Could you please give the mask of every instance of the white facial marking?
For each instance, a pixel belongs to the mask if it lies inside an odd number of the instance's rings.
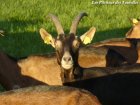
[[[73,66],[73,60],[69,52],[67,52],[69,51],[65,52],[62,58],[61,63],[62,67],[67,70],[72,68]]]

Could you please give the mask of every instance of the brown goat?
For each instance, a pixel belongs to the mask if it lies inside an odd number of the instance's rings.
[[[131,29],[126,33],[126,38],[129,39],[139,39],[140,37],[140,30],[139,32],[140,26],[140,21],[136,19],[131,19],[131,21],[133,25]]]
[[[92,43],[93,47],[101,48],[99,47],[104,47],[114,51],[121,55],[123,58],[122,64],[124,63],[128,63],[129,65],[131,64],[140,63],[140,45],[139,47],[140,43],[139,41],[140,39],[140,21],[136,19],[131,19],[132,24],[133,22],[133,26],[126,34],[126,38],[115,38],[103,41],[93,44]],[[90,55],[87,57],[90,59],[85,61],[89,62],[84,65],[84,63],[79,62],[81,66],[88,67],[93,67],[93,66],[97,67],[96,64],[97,63],[89,63],[92,61],[92,62],[98,60],[96,59],[97,60],[92,60],[92,59]],[[110,60],[115,58],[113,58],[115,55],[112,57],[113,56],[109,56],[109,59],[106,58],[106,62],[107,62],[111,62],[116,60]],[[108,67],[113,67],[115,63],[111,64],[110,63],[106,63],[107,68]],[[100,65],[99,65],[98,67],[104,67]],[[80,62],[82,58],[78,57],[81,59],[79,60]],[[110,55],[109,52],[107,55]],[[117,65],[119,64],[116,65],[118,66],[121,64]],[[105,62],[103,63],[104,65],[105,63]],[[119,62],[119,59],[118,60]]]
[[[86,48],[86,46],[83,51],[79,53],[79,64],[83,67],[87,67],[85,68],[92,67],[117,67],[127,63],[130,65],[131,64],[140,63],[140,49],[139,45],[140,31],[140,21],[139,21],[135,19],[132,20],[133,26],[126,34],[126,38],[115,38],[99,42],[92,44]],[[97,53],[96,54],[94,53],[96,52],[91,50],[95,49]],[[82,60],[83,58],[86,62],[85,64]],[[85,55],[87,59],[84,58],[84,53]],[[87,54],[90,52],[92,52],[92,54]],[[111,54],[112,52],[113,50],[113,54]],[[115,57],[116,55],[116,59]],[[88,51],[85,51],[86,50]],[[99,57],[100,56],[102,57]]]
[[[73,21],[71,26],[70,31],[68,35],[65,35],[65,34],[61,25],[58,18],[54,15],[50,14],[49,17],[51,18],[55,25],[57,30],[58,34],[57,38],[53,38],[53,36],[48,33],[45,29],[41,28],[40,30],[40,34],[45,43],[50,44],[54,47],[56,51],[57,61],[61,68],[61,75],[62,81],[74,79],[74,78],[78,78],[82,76],[81,70],[79,69],[81,69],[78,62],[79,48],[85,44],[86,44],[90,43],[94,35],[96,29],[95,28],[91,28],[90,30],[80,37],[80,38],[76,36],[76,32],[79,21],[83,18],[81,17],[87,16],[87,14],[85,13],[80,13]]]
[[[81,89],[74,88],[70,87],[60,86],[35,86],[37,87],[32,87],[20,89],[10,91],[6,92],[0,94],[0,105],[57,105],[55,104],[60,105],[101,105],[98,99],[93,95],[89,92],[85,90]]]
[[[0,52],[0,82],[5,89],[9,90],[17,88],[31,86],[33,85],[46,84],[42,82],[31,77],[22,75],[21,72],[21,68],[18,66],[16,61],[15,61],[4,53],[2,52]]]
[[[126,63],[131,64],[135,64],[138,56],[137,53],[136,48],[131,45],[131,43],[125,39],[121,38],[113,38],[115,39],[111,39],[103,41],[93,44],[91,44],[80,49],[79,54],[79,62],[80,66],[81,66],[85,68],[94,67],[118,67],[124,65]]]
[[[138,55],[138,58],[137,63],[140,63],[140,21],[136,19],[131,19],[131,21],[133,25],[131,29],[126,33],[126,39],[130,41],[131,43],[132,41],[132,44],[136,47]]]
[[[138,55],[138,59],[136,63],[140,64],[140,42],[137,42],[137,49]]]
[[[18,61],[18,65],[21,69],[21,74],[27,76],[31,77],[40,81],[49,85],[62,85],[62,81],[60,77],[61,72],[60,67],[57,62],[56,57],[56,55],[52,54],[53,55],[45,56],[29,56],[28,58],[21,60]]]

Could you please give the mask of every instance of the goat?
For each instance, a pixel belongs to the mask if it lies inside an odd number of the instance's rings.
[[[41,28],[40,30],[40,34],[45,43],[50,44],[54,47],[56,51],[57,61],[61,68],[61,78],[65,80],[61,80],[63,81],[71,79],[78,78],[82,76],[81,69],[78,62],[79,49],[83,44],[87,44],[90,43],[93,37],[95,32],[95,28],[91,28],[90,30],[80,37],[81,38],[76,37],[76,32],[77,26],[79,22],[82,18],[83,16],[87,16],[87,14],[85,13],[80,13],[75,19],[72,23],[69,35],[65,35],[62,27],[61,24],[56,16],[51,14],[49,15],[54,23],[56,27],[58,34],[57,38],[55,39],[53,38],[51,34],[48,33],[45,29]]]
[[[20,67],[18,66],[16,61],[15,61],[4,53],[2,52],[0,52],[0,82],[5,89],[8,90],[14,89],[22,87],[26,87],[34,85],[44,84],[44,83],[38,80],[36,80],[33,78],[26,76],[22,75],[20,69]]]
[[[131,41],[131,42],[135,47],[138,53],[138,58],[136,63],[140,63],[140,43],[139,38],[140,40],[140,21],[136,19],[131,19],[131,21],[133,25],[131,29],[126,33],[126,39],[130,41]]]
[[[120,38],[113,38],[115,39],[111,39],[103,41],[93,44],[91,44],[82,48],[80,48],[79,55],[79,62],[80,66],[85,67],[83,68],[96,67],[114,67],[123,66],[125,64],[135,64],[138,56],[135,47],[133,47],[133,43],[131,46],[131,44],[128,40]],[[83,58],[84,60],[86,62],[83,62]],[[85,58],[86,55],[86,60]],[[127,53],[128,52],[130,53]]]
[[[60,72],[60,67],[57,62],[56,57],[56,55],[54,54],[48,54],[50,55],[36,56],[29,56],[28,58],[20,60],[17,63],[18,65],[21,69],[21,74],[27,76],[29,76],[40,81],[49,85],[62,85],[62,81],[60,77],[61,71]]]
[[[126,33],[126,38],[129,39],[139,39],[140,37],[140,30],[139,32],[140,26],[140,21],[136,19],[131,19],[131,21],[133,25],[131,29]]]
[[[70,87],[62,86],[34,86],[36,87],[32,87],[20,89],[10,91],[1,93],[0,96],[0,104],[3,105],[57,105],[55,104],[60,105],[101,105],[99,101],[96,96],[95,96],[89,92],[85,90],[81,89],[74,88]]]
[[[138,58],[138,55],[137,50],[134,44],[134,41],[131,41],[127,39],[123,38],[115,38],[111,39],[95,43],[96,44],[92,44],[89,46],[93,48],[95,49],[99,49],[101,50],[103,46],[104,48],[104,49],[108,50],[106,51],[107,53],[103,55],[106,55],[106,60],[105,58],[106,63],[103,64],[107,64],[103,66],[101,65],[97,67],[101,67],[116,67],[124,65],[124,63],[126,63],[130,65],[131,64],[135,64]],[[96,66],[97,68],[96,64],[96,62],[94,66],[94,63],[92,64],[89,62],[87,66],[87,67],[91,67]],[[89,58],[89,59],[93,59],[91,58],[93,57]],[[87,48],[91,49],[89,47]],[[85,64],[84,67],[86,66]],[[116,59],[115,57],[116,55]],[[82,63],[81,65],[83,65]]]
[[[126,38],[115,38],[103,41],[90,45],[91,46],[96,47],[101,49],[101,47],[103,47],[108,48],[108,52],[106,57],[106,66],[109,67],[113,67],[115,63],[112,63],[113,62],[111,61],[116,61],[114,60],[110,60],[115,58],[113,58],[113,57],[119,54],[122,55],[119,58],[121,59],[121,57],[123,58],[123,61],[121,62],[121,60],[117,63],[120,63],[116,65],[116,67],[122,65],[120,64],[123,63],[122,64],[126,62],[130,65],[131,64],[140,63],[140,53],[139,48],[140,50],[139,46],[140,30],[140,21],[136,19],[131,19],[132,23],[133,23],[133,27],[126,33]],[[92,62],[96,60],[93,60],[91,56],[89,54],[88,59],[90,59],[85,61],[89,62],[85,64],[81,62],[78,62],[84,67],[88,67],[86,68],[96,66],[97,68],[96,63],[90,63],[92,60]],[[114,55],[110,54],[112,53],[112,51],[116,53],[117,51],[117,53],[118,54]],[[79,61],[85,57],[79,57],[80,59]],[[100,67],[104,67],[103,66],[99,64]],[[109,63],[107,62],[111,62],[111,63],[111,64]],[[105,60],[104,63],[102,64],[105,64]],[[111,49],[111,53],[110,51]],[[111,57],[110,55],[111,55],[112,55]],[[98,56],[97,58],[99,58]],[[119,61],[119,59],[117,60]],[[109,54],[109,57],[108,56]],[[98,65],[98,62],[97,63]]]

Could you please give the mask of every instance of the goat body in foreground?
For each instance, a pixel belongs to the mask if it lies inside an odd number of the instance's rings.
[[[104,41],[102,42],[97,43],[94,45],[95,47],[104,46],[108,47],[113,50],[122,55],[129,64],[133,64],[136,63],[140,64],[140,20],[135,19],[131,19],[131,21],[133,25],[131,29],[126,33],[126,38],[122,39],[124,40],[123,43],[114,42],[118,40],[119,39],[116,39],[110,43],[109,40],[105,42]],[[118,46],[122,46],[122,49],[121,47],[115,48]]]
[[[27,76],[29,76],[40,81],[49,85],[62,85],[62,81],[60,77],[61,71],[60,67],[57,62],[56,57],[53,53],[52,55],[46,56],[48,55],[44,56],[46,55],[42,56],[29,56],[28,58],[21,60],[18,61],[18,65],[21,69],[21,74]]]
[[[60,86],[34,86],[36,87],[31,87],[27,88],[19,89],[6,92],[0,94],[0,104],[3,105],[57,105],[55,104],[60,105],[101,105],[97,98],[89,92],[85,90],[81,89],[74,88],[70,87]]]
[[[121,66],[125,63],[131,64],[140,63],[140,41],[139,43],[140,37],[140,20],[134,19],[132,20],[133,26],[126,34],[126,38],[115,38],[103,41],[90,45],[91,47],[92,45],[93,49],[97,49],[97,53],[99,52],[99,54],[102,50],[103,49],[103,52],[107,52],[106,54],[102,54],[102,55],[106,55],[106,59],[105,60],[101,59],[105,62],[100,65],[98,66],[95,64],[98,64],[98,59],[93,60],[89,54],[89,61],[86,59],[88,63],[85,64],[82,62],[79,62],[82,67],[87,67],[85,68],[92,67],[116,67]],[[94,62],[95,61],[97,61],[97,63],[90,63],[90,61]],[[79,57],[80,60],[78,61],[81,61],[82,58],[85,58],[83,57]],[[101,50],[98,51],[98,49],[99,49]],[[98,55],[97,58],[99,58]],[[113,50],[113,55],[112,53]],[[104,49],[102,48],[104,47]],[[90,47],[89,49],[91,49]],[[81,54],[83,54],[82,52]],[[116,59],[115,57],[116,55]],[[106,50],[108,51],[105,51]]]
[[[66,83],[64,83],[64,85],[76,87],[85,89],[95,94],[103,105],[139,105],[140,103],[140,83],[139,85],[140,77],[140,65],[130,65],[132,66],[128,66],[113,68],[93,68],[83,69],[83,79],[79,80],[70,81]]]
[[[140,66],[138,65],[130,65],[132,66],[127,66],[115,68],[90,68],[86,69],[82,68],[81,70],[83,70],[83,76],[81,79],[76,79],[66,82],[71,82],[69,83],[64,83],[64,85],[66,85],[81,88],[88,90],[96,95],[99,99],[103,105],[123,105],[121,104],[133,105],[137,103],[139,104],[140,103],[139,100],[140,90],[139,92],[140,85],[139,87],[140,76],[139,71],[140,73]],[[6,79],[4,78],[5,83],[12,83],[9,85],[14,85],[15,81],[17,85],[18,81],[19,81],[19,84],[24,83],[25,83],[27,87],[27,82],[29,87],[30,84],[28,80],[23,82],[23,77],[19,77],[19,75],[15,75],[17,74],[13,72],[12,68],[11,68],[8,73],[10,74],[9,76],[6,74],[5,74],[7,78]],[[2,64],[4,60],[0,63],[1,64]],[[15,78],[14,82],[12,79],[14,79]],[[45,74],[43,75],[47,75],[49,74]],[[22,84],[21,87],[23,86]],[[6,67],[8,67],[7,65]],[[57,79],[56,77],[55,79]],[[124,90],[125,88],[125,92]],[[83,81],[82,79],[83,78]]]
[[[22,75],[20,70],[22,69],[18,66],[16,61],[15,61],[4,53],[2,52],[0,52],[0,82],[4,88],[8,90],[17,88],[30,86],[33,85],[44,84],[44,83],[40,81],[28,76]]]
[[[135,46],[138,53],[138,56],[137,63],[140,63],[140,20],[134,19],[131,20],[131,21],[133,25],[131,29],[126,33],[126,39],[127,39],[132,42],[133,42]]]
[[[135,64],[137,60],[138,56],[136,48],[132,46],[130,42],[124,39],[120,38],[114,38],[116,39],[112,39],[104,41],[103,41],[93,44],[88,45],[84,47],[81,47],[79,51],[79,55],[78,60],[80,66],[85,68],[94,67],[116,67],[123,66],[125,64]]]

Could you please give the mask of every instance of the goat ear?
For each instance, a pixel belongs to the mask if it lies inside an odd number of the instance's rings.
[[[137,25],[139,21],[137,20],[139,19],[132,18],[134,19],[130,19],[130,20],[134,26]]]
[[[96,30],[96,29],[97,28],[93,27],[88,30],[90,31],[88,31],[80,37],[81,41],[85,44],[87,44],[91,43],[92,40],[95,34]]]
[[[49,44],[50,44],[54,47],[55,47],[54,43],[54,39],[51,34],[48,33],[45,29],[41,28],[39,32],[40,32],[41,37],[44,41],[44,43]]]

